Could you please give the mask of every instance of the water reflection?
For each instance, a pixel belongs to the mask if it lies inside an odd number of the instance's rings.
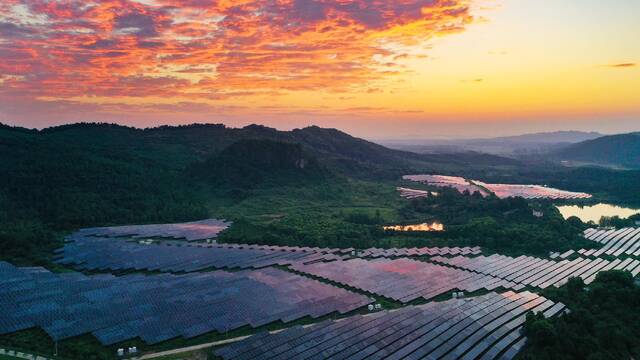
[[[570,205],[556,206],[564,218],[566,219],[572,216],[575,216],[579,218],[584,222],[592,221],[598,223],[601,217],[605,216],[608,217],[618,216],[620,218],[627,218],[632,215],[640,213],[640,209],[635,209],[617,206],[609,204],[600,203],[595,205],[582,207],[575,205]]]
[[[434,222],[432,223],[426,223],[407,225],[399,225],[383,226],[384,230],[403,231],[444,231],[444,225],[438,222]]]

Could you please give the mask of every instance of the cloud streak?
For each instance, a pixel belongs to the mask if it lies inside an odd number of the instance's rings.
[[[613,64],[607,65],[608,67],[617,68],[627,68],[634,67],[638,64],[634,63],[619,63],[617,64]]]

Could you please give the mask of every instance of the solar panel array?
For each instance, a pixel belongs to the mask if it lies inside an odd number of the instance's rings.
[[[587,285],[592,283],[599,271],[620,270],[630,271],[634,277],[640,273],[640,261],[629,258],[624,260],[618,259],[611,261],[602,258],[590,259],[579,257],[572,260],[556,261],[527,256],[511,257],[495,254],[487,257],[480,256],[473,258],[459,256],[451,258],[437,257],[430,258],[433,261],[482,274],[492,276],[522,285],[537,287],[542,289],[552,286],[558,287],[564,284],[572,277],[581,277]]]
[[[580,192],[574,192],[557,189],[543,186],[535,185],[507,184],[497,184],[485,183],[473,180],[475,183],[487,189],[495,194],[498,198],[521,197],[527,199],[583,199],[593,197],[589,194]]]
[[[309,263],[319,261],[329,261],[343,259],[353,255],[354,248],[345,249],[289,246],[272,246],[264,245],[187,243],[180,241],[168,241],[162,240],[149,242],[145,240],[135,241],[125,238],[116,238],[88,235],[90,231],[82,230],[67,237],[64,246],[56,251],[56,262],[83,270],[117,271],[128,270],[142,270],[172,272],[189,272],[212,268],[216,269],[259,268],[276,265],[288,265],[295,262]],[[482,253],[479,247],[415,247],[413,248],[392,248],[388,249],[374,248],[357,250],[356,256],[369,258],[388,257],[410,257],[442,255],[473,255]]]
[[[471,292],[482,289],[493,290],[501,287],[519,289],[514,283],[495,277],[419,261],[404,258],[392,259],[381,258],[373,260],[354,259],[345,261],[336,261],[328,263],[298,264],[291,265],[291,269],[326,279],[371,293],[383,296],[403,303],[407,303],[420,298],[427,300],[456,289]]]
[[[91,235],[109,237],[114,237],[129,236],[135,238],[162,237],[180,239],[185,239],[188,241],[194,241],[215,238],[222,231],[231,225],[231,223],[223,220],[211,219],[182,223],[141,225],[132,225],[108,227],[87,228],[80,230],[80,235]]]
[[[438,175],[404,175],[403,179],[427,184],[440,187],[451,187],[456,189],[460,192],[468,191],[471,193],[478,191],[484,196],[489,196],[487,190],[500,198],[517,197],[528,199],[577,199],[592,198],[590,194],[579,192],[574,192],[568,191],[536,185],[506,184],[496,184],[486,183],[475,180],[468,180],[461,177]]]
[[[490,194],[484,189],[476,185],[461,177],[438,175],[406,175],[402,177],[405,180],[423,183],[433,186],[442,187],[450,187],[455,189],[462,193],[462,192],[467,191],[471,193],[479,192],[483,196],[487,196]]]
[[[149,244],[118,239],[87,236],[82,236],[77,233],[68,237],[68,241],[61,249],[57,250],[56,262],[83,270],[144,270],[170,272],[189,272],[212,268],[218,269],[227,268],[259,268],[275,265],[285,265],[295,262],[307,262],[338,259],[342,256],[331,254],[339,249],[308,248],[302,247],[284,247],[253,245],[225,244],[198,244],[179,242],[168,242],[162,241]]]
[[[264,332],[216,350],[215,354],[225,359],[398,359],[404,358],[417,359],[512,359],[526,343],[522,330],[527,311],[542,312],[547,318],[561,313],[565,306],[530,292],[508,292],[501,294],[492,292],[472,299],[435,302],[417,306],[409,306],[393,311],[385,311],[367,315],[359,315],[336,321],[329,320],[307,327],[297,326],[275,334]]]
[[[315,318],[335,312],[345,313],[369,304],[372,300],[364,296],[285,271],[273,268],[232,273],[222,271],[182,275],[164,274],[147,276],[138,274],[119,277],[108,275],[87,276],[79,273],[52,273],[42,268],[19,268],[5,262],[0,263],[0,335],[39,326],[56,341],[91,332],[103,344],[107,345],[138,337],[151,344],[177,337],[189,338],[213,331],[224,332],[245,326],[257,327],[276,321],[288,322],[307,316]]]
[[[401,197],[408,199],[425,198],[423,197],[433,196],[437,196],[438,193],[429,191],[420,190],[401,187],[396,187],[397,191],[399,192]]]
[[[589,240],[599,243],[604,245],[599,249],[582,249],[577,252],[585,256],[593,256],[597,257],[603,255],[619,256],[625,254],[625,255],[640,256],[640,228],[627,227],[620,229],[588,229],[584,231],[584,237]]]
[[[422,247],[420,248],[392,248],[388,249],[376,248],[370,248],[356,251],[357,256],[362,258],[397,257],[414,257],[425,256],[448,255],[476,255],[481,253],[480,247]],[[341,251],[341,253],[349,253],[352,251],[348,249],[345,251]]]

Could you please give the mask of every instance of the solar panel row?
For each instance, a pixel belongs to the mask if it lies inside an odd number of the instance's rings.
[[[593,197],[589,194],[580,192],[574,192],[557,189],[544,186],[536,185],[508,184],[492,184],[473,180],[475,183],[487,189],[500,198],[521,197],[527,199],[583,199]]]
[[[600,258],[590,259],[579,257],[575,259],[558,261],[525,256],[521,256],[516,258],[495,254],[487,257],[480,256],[473,258],[459,256],[451,258],[439,257],[432,257],[432,261],[475,272],[500,278],[517,284],[536,287],[544,289],[550,286],[558,287],[564,284],[572,277],[581,277],[587,285],[594,281],[598,272],[610,270],[629,270],[634,277],[640,273],[640,261],[629,258],[623,261],[619,259],[611,261]]]
[[[587,229],[584,233],[585,238],[604,245],[598,249],[582,249],[577,251],[584,256],[593,256],[597,257],[603,255],[619,256],[623,254],[635,256],[640,256],[640,227],[636,228],[632,227],[628,227],[617,230],[613,229]]]
[[[91,235],[109,237],[113,237],[128,236],[136,238],[161,237],[180,239],[184,239],[191,241],[209,239],[217,237],[218,233],[229,227],[232,223],[223,220],[213,219],[204,220],[182,223],[139,225],[133,225],[106,227],[87,228],[80,230],[80,235]]]
[[[362,250],[358,250],[357,256],[363,258],[395,257],[411,257],[445,255],[477,255],[481,253],[480,247],[423,247],[421,248],[392,248],[388,249],[374,248],[370,248]]]
[[[189,338],[213,331],[224,332],[245,326],[257,327],[276,321],[288,322],[307,316],[317,318],[334,312],[345,313],[370,304],[373,299],[285,271],[272,268],[231,273],[221,271],[182,275],[164,274],[147,276],[138,274],[119,277],[108,275],[87,276],[79,273],[52,273],[42,268],[19,268],[5,262],[0,263],[0,335],[39,326],[56,341],[91,332],[102,343],[107,345],[138,337],[151,344],[177,337]]]
[[[82,236],[77,233],[67,238],[68,242],[62,248],[57,251],[56,261],[61,264],[73,266],[77,269],[100,270],[145,270],[171,272],[188,272],[211,268],[219,269],[226,268],[260,268],[275,265],[285,265],[294,262],[308,262],[339,259],[343,256],[330,253],[339,249],[332,249],[226,244],[189,244],[181,242],[171,242],[163,241],[150,244],[146,244],[118,239],[89,236]]]
[[[462,193],[466,191],[473,193],[477,192],[484,196],[488,196],[489,194],[486,190],[472,183],[461,177],[438,175],[406,175],[402,177],[405,180],[423,183],[433,186],[442,187],[450,187],[455,189]]]
[[[456,289],[471,292],[482,289],[493,290],[501,287],[518,289],[515,283],[505,281],[499,278],[424,262],[404,258],[392,259],[381,258],[373,260],[356,259],[323,263],[304,264],[298,263],[291,265],[291,269],[333,281],[405,303],[421,298],[428,300]]]
[[[215,353],[225,359],[399,359],[403,358],[414,359],[424,358],[429,359],[512,359],[524,344],[522,329],[527,311],[541,312],[548,317],[558,315],[565,306],[530,292],[516,293],[510,291],[502,294],[493,292],[471,299],[434,302],[417,306],[409,306],[396,310],[355,316],[335,321],[325,321],[306,328],[298,326],[273,334],[264,332],[219,349]]]
[[[296,262],[307,263],[343,259],[353,255],[354,248],[349,249],[237,244],[220,244],[188,243],[181,241],[169,241],[163,240],[150,242],[121,238],[115,238],[87,235],[88,231],[82,230],[67,237],[64,246],[56,251],[56,262],[65,265],[69,265],[81,270],[117,271],[122,270],[145,270],[169,272],[189,272],[212,268],[218,269],[229,268],[259,268],[276,265],[286,265]],[[426,256],[443,255],[474,255],[482,253],[479,247],[424,247],[420,248],[395,248],[387,249],[371,248],[357,251],[356,256],[365,258]]]
[[[407,199],[411,199],[422,198],[427,197],[431,195],[437,195],[437,193],[428,191],[413,189],[401,187],[397,187],[396,189],[400,194],[400,196]]]
[[[488,196],[490,192],[500,198],[517,197],[521,197],[527,199],[576,199],[589,198],[592,196],[586,193],[566,191],[544,186],[534,185],[508,184],[496,184],[486,183],[476,180],[468,180],[461,177],[437,175],[405,175],[402,179],[411,181],[425,183],[433,186],[444,187],[451,187],[456,189],[460,192],[468,191],[471,193],[478,191],[484,196]]]

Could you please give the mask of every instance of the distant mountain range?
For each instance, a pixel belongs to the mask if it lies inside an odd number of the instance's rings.
[[[517,143],[575,143],[593,139],[603,136],[603,135],[597,132],[567,131],[557,131],[555,132],[543,132],[511,136],[491,138],[487,139],[480,139],[470,140],[473,142],[481,143],[485,142],[492,143],[506,142]]]
[[[565,131],[536,133],[513,136],[479,139],[429,140],[398,140],[380,141],[380,143],[395,149],[426,154],[453,153],[470,151],[520,159],[528,159],[532,160],[549,159],[561,161],[566,165],[572,166],[593,165],[617,168],[640,168],[640,132],[612,135],[605,135],[595,132]]]
[[[492,154],[504,156],[518,156],[545,153],[565,146],[571,144],[604,136],[596,132],[566,131],[558,131],[556,132],[544,132],[502,137],[488,138],[464,139],[438,140],[396,140],[380,141],[381,144],[398,149],[423,153],[430,153],[472,151]]]
[[[640,168],[640,132],[605,136],[581,142],[564,147],[554,152],[553,155],[562,161],[571,162],[578,164],[590,164],[616,166],[630,168]]]

